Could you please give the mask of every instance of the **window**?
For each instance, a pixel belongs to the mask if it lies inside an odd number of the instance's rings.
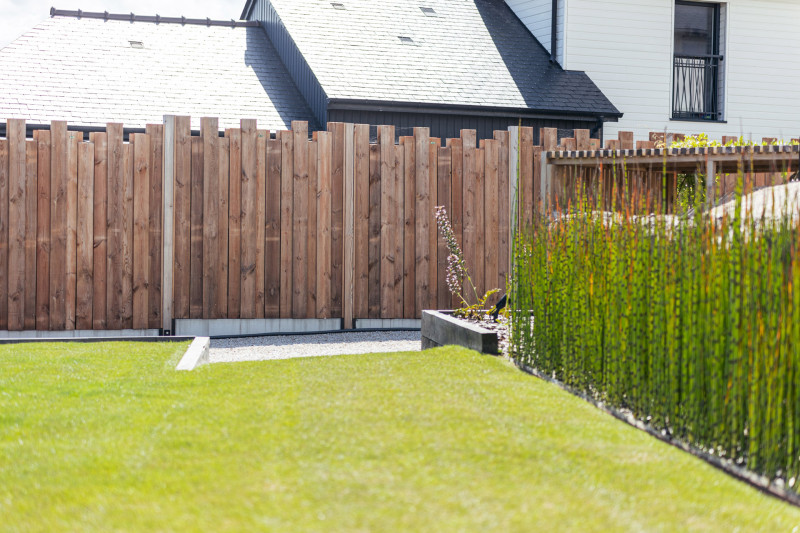
[[[721,64],[723,57],[720,53],[720,4],[682,1],[677,1],[675,9],[672,118],[681,120],[718,121],[722,120],[721,87]]]

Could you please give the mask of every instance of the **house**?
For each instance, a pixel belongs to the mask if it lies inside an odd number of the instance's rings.
[[[800,3],[786,0],[729,0],[724,2],[669,0],[616,0],[610,3],[591,0],[506,0],[507,4],[565,69],[585,71],[604,93],[624,114],[619,121],[606,126],[605,135],[612,138],[620,130],[633,130],[637,138],[647,138],[648,131],[663,131],[693,134],[704,132],[717,139],[724,135],[740,135],[759,140],[763,137],[793,138],[800,132],[800,101],[797,97],[800,84],[800,31]]]
[[[539,127],[555,127],[570,135],[573,128],[591,129],[597,134],[605,122],[617,120],[621,114],[585,73],[561,68],[507,5],[500,0],[247,0],[241,18],[261,24],[321,126],[331,121],[395,125],[397,135],[410,135],[414,126],[428,126],[433,137],[458,137],[460,129],[476,129],[479,138],[491,137],[494,130],[503,130],[512,125],[533,126],[537,141]]]
[[[104,127],[107,122],[122,122],[130,132],[143,128],[148,123],[161,123],[164,114],[191,115],[196,130],[201,116],[219,117],[221,128],[238,126],[241,118],[257,118],[260,129],[289,129],[292,120],[310,121],[312,129],[318,127],[314,117],[262,29],[256,23],[63,11],[53,9],[50,17],[27,32],[0,51],[0,121],[4,127],[6,118],[25,118],[30,127],[49,124],[51,120],[67,120],[71,126],[92,130]]]

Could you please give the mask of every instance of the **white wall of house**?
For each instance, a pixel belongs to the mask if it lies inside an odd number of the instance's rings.
[[[520,19],[547,50],[551,53],[551,22],[552,0],[506,0],[508,4]],[[557,60],[561,63],[564,57],[564,31],[566,15],[565,6],[566,0],[559,0],[558,6],[557,35]]]
[[[605,129],[606,138],[615,137],[618,131],[634,131],[636,139],[646,139],[649,131],[665,131],[692,134],[704,132],[717,139],[724,135],[743,135],[750,138],[775,137],[786,139],[800,136],[800,3],[796,0],[730,0],[721,3],[721,40],[724,123],[670,120],[672,108],[672,76],[674,0],[566,0],[564,31],[566,36],[562,66],[567,69],[585,71],[625,116],[617,123],[607,123]],[[549,14],[536,16],[535,6],[550,2],[545,0],[507,0],[508,4],[535,33]]]

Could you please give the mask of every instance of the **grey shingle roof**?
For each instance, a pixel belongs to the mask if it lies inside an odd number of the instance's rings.
[[[51,120],[62,119],[76,125],[101,126],[111,121],[122,122],[128,127],[142,127],[148,123],[161,123],[164,114],[192,115],[192,128],[198,128],[201,116],[220,117],[220,127],[237,127],[241,118],[257,118],[260,128],[287,129],[293,120],[314,120],[312,114],[263,31],[260,27],[210,27],[194,25],[114,21],[56,16],[41,23],[0,51],[0,121],[10,118],[23,118],[32,123],[47,123]],[[142,42],[142,48],[132,48],[130,41]]]
[[[269,0],[329,98],[334,99],[357,99],[415,103],[496,107],[557,111],[615,114],[619,113],[584,72],[565,71],[549,61],[549,54],[502,0],[336,0],[346,8],[335,9],[330,0]],[[437,16],[427,16],[420,7],[433,8]],[[402,42],[401,37],[411,37],[413,43]]]

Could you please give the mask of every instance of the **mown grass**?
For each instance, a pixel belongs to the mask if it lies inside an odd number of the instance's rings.
[[[211,365],[186,374],[173,371],[185,345],[121,344],[35,344],[0,348],[0,531],[104,530],[446,531],[619,530],[744,530],[789,531],[800,522],[800,511],[736,481],[700,461],[619,422],[569,394],[521,372],[503,360],[452,347],[422,352]]]

